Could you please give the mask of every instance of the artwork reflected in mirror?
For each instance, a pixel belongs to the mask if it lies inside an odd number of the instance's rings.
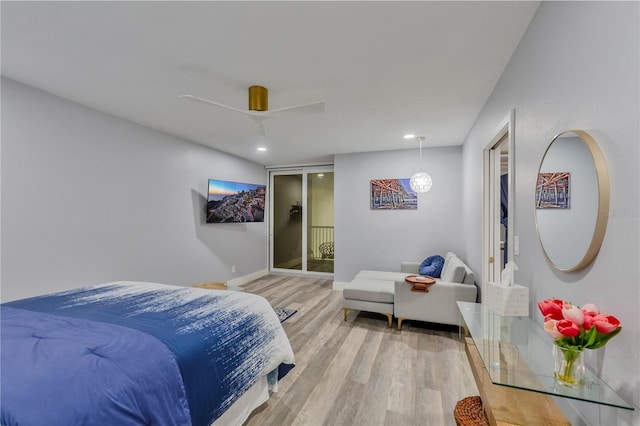
[[[600,248],[607,225],[607,212],[609,205],[609,178],[604,158],[596,142],[589,133],[579,130],[562,132],[553,139],[546,151],[539,168],[535,197],[536,209],[535,217],[539,240],[545,256],[552,266],[561,271],[569,272],[581,270],[592,262]]]
[[[570,172],[553,172],[551,173],[539,173],[536,191],[536,207],[539,209],[553,208],[566,209],[570,208]]]

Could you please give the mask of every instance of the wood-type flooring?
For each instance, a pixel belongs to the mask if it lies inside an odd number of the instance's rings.
[[[455,425],[453,410],[458,400],[478,393],[457,327],[407,321],[403,323],[403,331],[398,331],[395,319],[393,328],[388,328],[386,317],[378,314],[350,311],[346,323],[343,318],[342,292],[332,290],[332,280],[270,275],[244,285],[245,291],[263,296],[275,307],[297,309],[297,313],[282,324],[295,352],[296,366],[279,384],[278,392],[271,394],[271,398],[254,412],[245,423],[246,426],[271,425],[396,425],[400,426],[421,425]]]

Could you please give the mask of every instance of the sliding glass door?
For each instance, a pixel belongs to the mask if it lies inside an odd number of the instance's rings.
[[[270,178],[271,212],[270,217],[271,269],[275,271],[281,270],[315,273],[333,273],[334,256],[333,211],[333,169],[322,167],[283,170],[272,170]]]

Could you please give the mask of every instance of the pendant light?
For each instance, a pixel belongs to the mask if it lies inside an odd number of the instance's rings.
[[[415,139],[419,141],[420,147],[420,171],[412,175],[410,179],[410,185],[411,189],[417,193],[426,193],[431,189],[432,185],[432,179],[430,175],[422,171],[422,143],[425,139],[425,137],[420,136]]]

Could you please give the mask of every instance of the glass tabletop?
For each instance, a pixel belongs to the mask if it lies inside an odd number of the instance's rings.
[[[483,362],[486,371],[494,384],[606,405],[631,410],[635,410],[591,370],[587,368],[584,385],[579,388],[572,388],[556,383],[553,375],[552,340],[545,331],[528,317],[501,316],[478,303],[456,302],[465,326],[471,336]]]

